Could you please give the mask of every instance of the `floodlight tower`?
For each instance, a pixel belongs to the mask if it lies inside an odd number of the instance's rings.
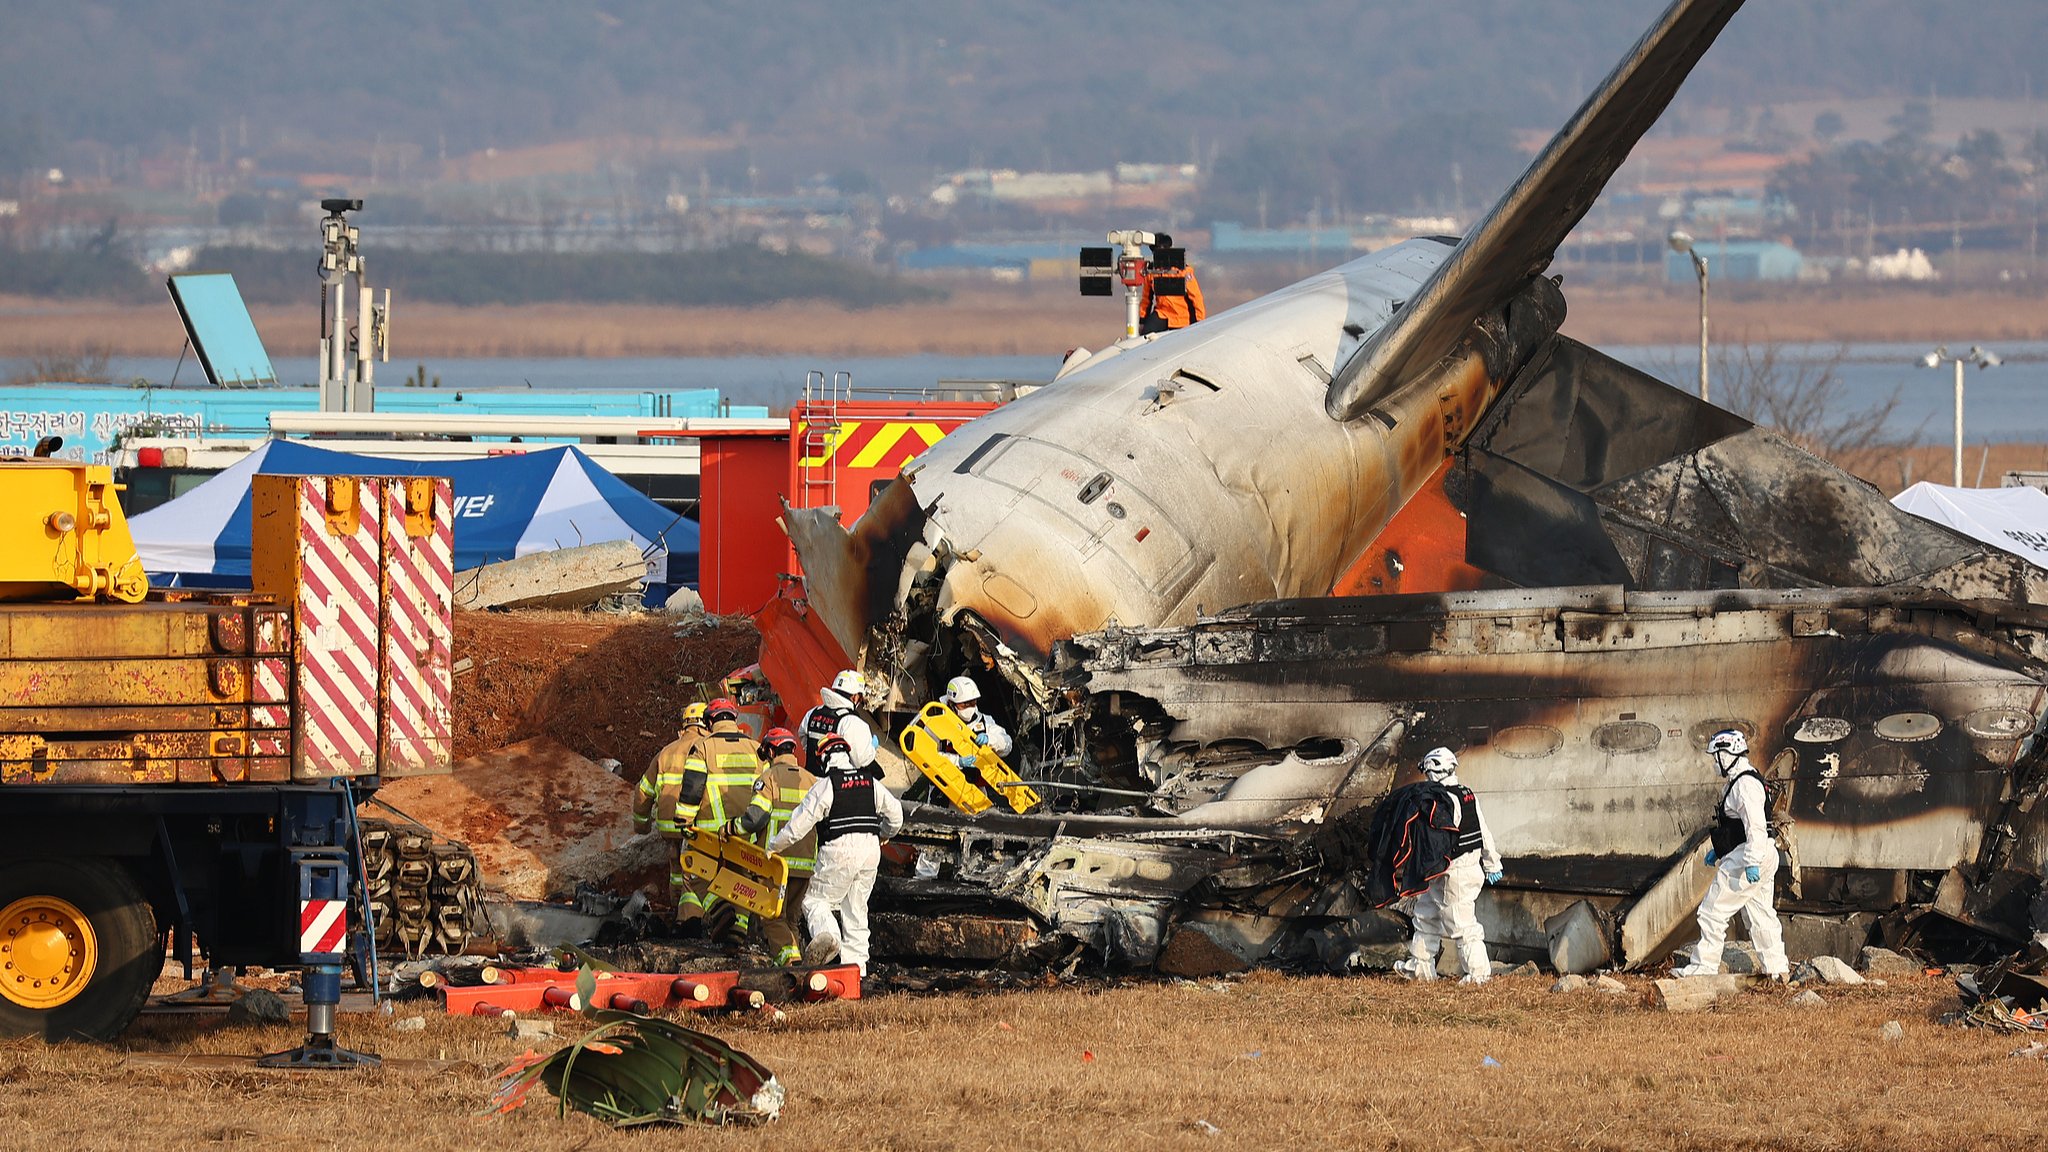
[[[1945,345],[1925,355],[1918,362],[1924,368],[1937,368],[1945,361],[1954,363],[1953,462],[1953,487],[1963,487],[1964,391],[1964,368],[1966,363],[1974,363],[1981,370],[1999,366],[2002,362],[1998,354],[1974,345],[1964,354],[1959,356],[1951,355]]]
[[[359,246],[359,230],[348,222],[346,213],[362,209],[362,199],[332,197],[319,202],[326,215],[321,221],[323,248],[318,274],[323,285],[322,308],[320,407],[322,411],[374,411],[374,361],[380,358],[388,362],[389,289],[385,290],[382,305],[374,304]],[[358,300],[356,330],[347,325],[347,299],[351,277]]]
[[[1155,242],[1155,234],[1137,230],[1123,230],[1107,233],[1108,247],[1085,247],[1081,249],[1080,293],[1084,295],[1112,295],[1112,283],[1120,281],[1124,288],[1126,300],[1126,339],[1139,335],[1141,296],[1146,282],[1147,258],[1144,249]]]

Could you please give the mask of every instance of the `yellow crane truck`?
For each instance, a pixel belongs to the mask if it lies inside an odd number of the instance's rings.
[[[448,759],[453,535],[446,479],[259,476],[253,481],[250,591],[150,590],[107,468],[48,459],[0,459],[0,1036],[112,1039],[137,1016],[170,955],[191,971],[195,949],[213,966],[301,967],[309,1026],[305,1046],[267,1059],[292,1065],[346,1067],[370,1058],[335,1046],[333,1020],[345,965],[363,938],[346,905],[362,874],[354,806],[385,777],[441,769]]]

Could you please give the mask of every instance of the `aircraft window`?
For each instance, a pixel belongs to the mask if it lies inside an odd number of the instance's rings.
[[[1629,754],[1649,751],[1658,746],[1662,738],[1662,731],[1657,725],[1643,721],[1619,721],[1600,726],[1593,732],[1593,740],[1597,748],[1612,754]]]
[[[1085,505],[1093,503],[1112,483],[1112,475],[1106,472],[1100,472],[1082,487],[1077,495],[1077,499]]]
[[[1830,717],[1808,717],[1791,736],[1794,741],[1802,743],[1832,743],[1846,738],[1853,732],[1853,725],[1847,720]]]
[[[2033,718],[2030,713],[2019,709],[1996,707],[1981,709],[1968,715],[1962,722],[1966,731],[1974,737],[1990,740],[2009,740],[2023,737],[2033,729]]]
[[[1563,746],[1562,731],[1547,725],[1521,725],[1502,729],[1492,735],[1490,744],[1494,751],[1509,758],[1526,759],[1544,758],[1554,754]]]
[[[1877,734],[1884,739],[1902,742],[1916,742],[1931,739],[1939,733],[1942,725],[1938,717],[1924,712],[1903,712],[1884,717],[1873,726]]]

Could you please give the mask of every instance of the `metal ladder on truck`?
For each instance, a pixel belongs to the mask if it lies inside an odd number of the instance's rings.
[[[839,507],[837,447],[844,433],[840,412],[852,389],[852,372],[844,370],[834,371],[828,376],[824,370],[813,369],[806,372],[801,411],[802,428],[798,436],[798,499],[801,507]]]

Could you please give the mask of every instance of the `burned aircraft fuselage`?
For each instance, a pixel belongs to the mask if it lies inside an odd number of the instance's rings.
[[[1678,0],[1466,238],[1410,240],[1175,333],[1121,343],[1032,395],[967,424],[915,461],[848,533],[831,510],[792,510],[787,519],[814,606],[850,655],[885,684],[884,711],[910,710],[961,671],[983,678],[984,705],[1011,724],[1057,810],[1031,817],[918,810],[906,831],[928,870],[890,886],[903,899],[992,897],[1121,959],[1149,961],[1187,918],[1263,957],[1305,929],[1361,923],[1354,884],[1363,816],[1419,754],[1438,743],[1459,749],[1507,860],[1507,887],[1490,891],[1481,916],[1497,942],[1537,949],[1551,914],[1588,901],[1630,964],[1667,952],[1706,882],[1695,846],[1722,788],[1699,751],[1717,728],[1748,730],[1763,771],[1790,784],[1794,898],[1830,914],[1916,904],[1995,936],[2024,931],[2048,851],[2033,804],[2042,786],[2044,573],[1896,510],[1871,487],[1763,430],[1557,334],[1564,303],[1547,261],[1740,0]],[[1325,600],[1356,565],[1379,562],[1400,587],[1402,517],[1426,503],[1441,517],[1424,539],[1460,580],[1431,596]]]
[[[2005,626],[2039,627],[2032,613],[2013,623],[1940,596],[1863,589],[1628,593],[1616,587],[1266,602],[1172,629],[1107,629],[1064,644],[1062,675],[1090,692],[1086,718],[1103,772],[1151,790],[1128,814],[969,818],[925,810],[906,833],[957,883],[980,889],[1124,960],[1149,964],[1177,920],[1267,923],[1256,947],[1280,950],[1359,913],[1347,836],[1427,746],[1461,747],[1461,777],[1484,797],[1508,873],[1481,908],[1492,942],[1513,952],[1541,954],[1546,919],[1582,898],[1627,931],[1622,964],[1655,961],[1690,921],[1690,907],[1638,907],[1640,897],[1694,860],[1724,786],[1701,754],[1708,734],[1732,726],[1750,734],[1759,768],[1786,785],[1782,817],[1801,883],[1784,906],[1819,913],[1886,909],[1922,889],[1929,904],[1951,875],[1971,890],[2018,899],[1958,899],[1943,913],[1982,932],[2011,937],[2026,931],[2026,880],[2048,866],[2048,817],[2033,811],[2043,786],[2043,668],[1996,634]]]

